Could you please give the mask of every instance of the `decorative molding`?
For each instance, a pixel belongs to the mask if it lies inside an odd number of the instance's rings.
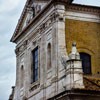
[[[15,51],[15,52],[17,56],[23,52],[26,48],[28,43],[27,39],[26,42],[25,40],[21,46],[16,48]]]
[[[54,83],[58,81],[58,77],[56,75],[53,79],[52,77],[51,83]]]
[[[44,9],[39,12],[30,22],[23,30],[20,30],[21,24],[22,23],[24,18],[27,11],[27,7],[31,6],[29,5],[29,1],[28,0],[25,6],[19,21],[16,28],[14,33],[11,39],[11,41],[17,43],[15,42],[17,38],[21,35],[22,35],[22,33],[26,31],[29,27],[32,23],[33,25],[33,22],[36,22],[38,18],[39,19],[41,16],[42,15],[44,14],[48,11],[46,10],[50,8],[52,4],[59,3],[63,4],[61,3],[66,4],[64,3],[68,4],[72,2],[74,0],[50,0],[50,2],[49,0],[47,4],[44,8]]]
[[[34,38],[38,33],[39,36],[43,35],[41,34],[48,30],[49,27],[56,21],[64,21],[59,19],[61,18],[59,13],[53,12],[52,14],[48,16],[47,20],[44,20],[46,21],[42,23],[37,27],[39,28],[34,29],[34,31],[32,35],[32,36],[29,37],[30,42],[32,38],[33,40],[33,36]]]
[[[76,4],[72,4],[66,7],[67,11],[76,11],[88,13],[97,14],[99,15],[100,13],[100,8],[99,7],[91,6],[84,5]]]
[[[36,84],[32,86],[30,90],[31,91],[33,91],[39,88],[40,86],[40,84]]]

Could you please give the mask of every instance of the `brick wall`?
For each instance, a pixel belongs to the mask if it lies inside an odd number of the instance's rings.
[[[74,40],[77,44],[77,47],[79,52],[83,52],[87,53],[91,55],[91,59],[92,73],[95,74],[98,72],[100,72],[100,52],[99,54],[100,50],[100,23],[92,22],[83,21],[68,19],[66,19],[66,45],[68,53],[71,51],[71,45]]]

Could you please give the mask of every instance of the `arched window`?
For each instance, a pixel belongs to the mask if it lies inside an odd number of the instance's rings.
[[[24,69],[22,65],[21,68],[21,74],[20,72],[21,77],[20,75],[21,81],[20,80],[21,83],[21,89],[23,87],[24,81]]]
[[[84,74],[91,74],[91,56],[89,54],[85,53],[80,53],[80,57],[82,61],[82,66]]]
[[[51,67],[51,44],[49,43],[47,47],[47,69],[50,69]]]
[[[32,83],[37,81],[39,76],[38,69],[38,62],[39,64],[38,57],[38,47],[36,47],[32,52]]]

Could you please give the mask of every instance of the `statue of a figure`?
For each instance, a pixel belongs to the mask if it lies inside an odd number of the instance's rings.
[[[32,8],[33,16],[34,18],[35,14],[35,8],[33,3],[31,7]]]

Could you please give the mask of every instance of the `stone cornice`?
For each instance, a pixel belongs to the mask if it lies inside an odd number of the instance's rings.
[[[39,14],[35,16],[31,22],[21,31],[20,32],[21,23],[22,23],[27,10],[27,7],[29,3],[31,0],[27,0],[26,4],[25,5],[24,9],[21,16],[16,28],[14,33],[10,41],[13,42],[17,43],[16,42],[16,41],[21,34],[22,36],[23,31],[24,33],[28,27],[40,17],[43,13],[47,11],[47,10],[52,4],[56,3],[60,3],[67,4],[72,2],[74,0],[48,0],[48,3],[45,7]]]
[[[19,21],[14,33],[11,39],[11,42],[15,42],[16,44],[16,41],[29,27],[34,23],[43,15],[45,14],[43,13],[46,13],[48,9],[49,9],[52,4],[59,3],[66,4],[66,8],[67,8],[67,10],[75,11],[86,12],[90,12],[94,14],[96,14],[100,13],[100,9],[99,11],[100,7],[89,6],[74,4],[70,4],[72,3],[73,0],[50,0],[47,4],[42,11],[39,11],[41,12],[37,14],[31,21],[22,31],[20,30],[21,24],[23,21],[25,15],[27,11],[27,7],[29,3],[31,0],[27,0],[27,2],[26,3],[23,11]],[[71,5],[67,5],[68,4],[69,4]]]
[[[84,5],[76,4],[72,4],[66,7],[66,9],[70,11],[74,11],[83,12],[84,13],[85,11],[85,13],[98,14],[99,16],[100,12],[100,7],[92,6]]]

